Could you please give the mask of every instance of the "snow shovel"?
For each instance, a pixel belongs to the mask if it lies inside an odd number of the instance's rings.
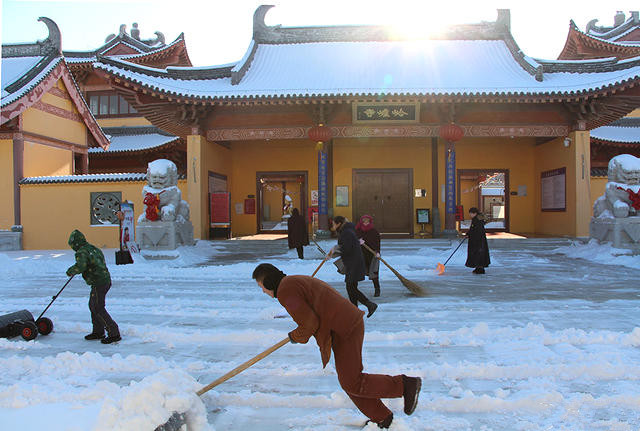
[[[388,264],[385,260],[380,257],[379,259],[383,263],[392,271],[405,287],[406,287],[413,293],[418,296],[426,296],[427,294],[422,287],[415,283],[402,276],[401,274]],[[362,244],[363,248],[364,247],[375,256],[376,252],[368,246],[366,244]]]
[[[444,264],[438,263],[437,262],[436,270],[438,273],[438,275],[442,275],[445,271],[445,266],[451,258],[456,252],[467,238],[467,236],[466,235],[453,252],[445,262]]]

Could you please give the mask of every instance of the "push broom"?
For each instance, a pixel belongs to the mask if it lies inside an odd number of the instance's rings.
[[[440,263],[437,263],[436,268],[438,275],[442,275],[445,271],[445,266],[451,258],[456,252],[467,238],[467,236],[465,236],[462,241],[461,241],[453,252],[448,258],[445,262],[444,264]]]

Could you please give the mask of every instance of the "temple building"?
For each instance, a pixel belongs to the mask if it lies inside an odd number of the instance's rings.
[[[632,11],[627,19],[622,11],[618,11],[614,17],[614,25],[610,27],[596,26],[597,19],[592,20],[587,24],[585,32],[580,31],[572,20],[565,45],[558,59],[563,60],[585,60],[600,59],[604,61],[616,61],[640,57],[640,17],[638,11]],[[640,158],[640,103],[635,109],[625,117],[590,131],[591,173],[591,193],[593,200],[602,195],[607,181],[607,166],[610,159],[621,154],[630,154]]]
[[[454,236],[468,225],[467,208],[476,206],[488,217],[488,230],[541,235],[588,237],[593,194],[591,175],[608,150],[623,142],[626,150],[639,143],[619,133],[613,142],[607,132],[634,125],[640,105],[640,54],[638,50],[637,12],[608,30],[591,23],[585,34],[571,23],[566,45],[558,60],[533,59],[522,52],[510,32],[510,11],[499,9],[496,21],[452,26],[433,35],[407,37],[386,26],[331,26],[297,27],[267,26],[263,20],[271,6],[259,6],[253,17],[253,38],[239,62],[212,67],[192,67],[182,35],[167,45],[161,33],[144,42],[134,30],[109,36],[102,47],[93,52],[64,52],[64,59],[110,145],[88,145],[88,177],[70,175],[53,181],[24,174],[20,188],[25,193],[41,193],[33,188],[46,183],[48,194],[77,189],[77,193],[112,193],[113,199],[133,200],[138,214],[144,210],[138,188],[147,162],[160,157],[172,160],[186,177],[178,182],[184,198],[190,203],[195,238],[203,239],[285,231],[288,212],[296,206],[308,219],[314,231],[326,232],[329,218],[340,214],[352,220],[369,213],[384,237]],[[40,239],[42,227],[24,225],[25,248],[55,248],[59,238]],[[86,228],[95,230],[105,218],[95,217]],[[86,215],[84,202],[77,211]],[[105,235],[104,244],[115,246]]]

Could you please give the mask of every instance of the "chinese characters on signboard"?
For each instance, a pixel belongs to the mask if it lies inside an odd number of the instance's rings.
[[[318,154],[319,187],[318,194],[318,206],[319,214],[326,215],[328,211],[328,193],[327,170],[327,162],[328,160],[326,152],[320,151]]]
[[[419,120],[419,103],[353,103],[353,123],[417,123]]]
[[[446,178],[446,214],[456,214],[455,201],[455,150],[448,151],[445,170]]]

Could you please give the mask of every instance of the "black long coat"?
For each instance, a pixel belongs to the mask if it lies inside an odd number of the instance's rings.
[[[467,235],[468,237],[468,254],[465,266],[473,268],[486,267],[490,265],[490,259],[488,245],[483,221],[479,219],[477,215],[471,220],[471,225]]]
[[[343,226],[339,233],[338,244],[340,248],[340,252],[345,268],[345,282],[350,283],[364,280],[366,272],[365,264],[359,241],[355,231],[354,223],[346,222]]]
[[[288,220],[287,224],[288,228],[288,245],[290,249],[296,248],[301,246],[308,245],[309,241],[307,231],[307,226],[304,217],[300,215],[298,210],[299,209],[295,208],[291,216]]]

